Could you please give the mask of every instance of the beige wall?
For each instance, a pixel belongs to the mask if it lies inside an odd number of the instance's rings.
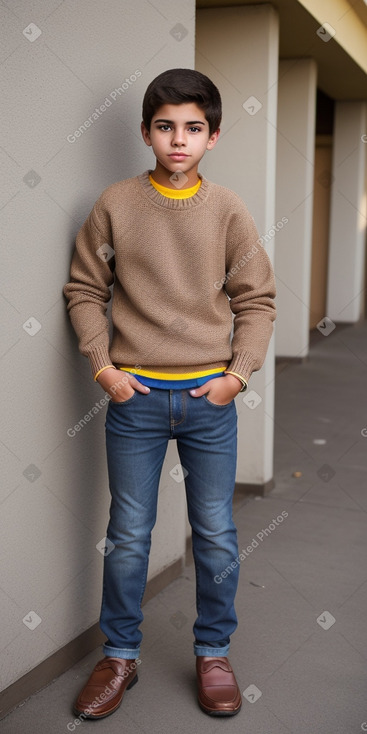
[[[137,174],[153,163],[152,155],[141,140],[139,130],[142,94],[153,77],[168,67],[194,66],[194,0],[160,0],[158,9],[147,0],[102,2],[41,0],[31,3],[19,0],[0,8],[2,33],[1,60],[2,110],[0,155],[4,181],[0,191],[0,219],[4,245],[0,286],[3,328],[1,354],[1,371],[3,384],[1,454],[2,467],[0,532],[2,541],[2,573],[0,583],[1,640],[0,647],[1,690],[13,682],[97,621],[99,614],[103,557],[95,547],[106,533],[109,499],[104,443],[104,405],[76,435],[66,434],[105,394],[92,379],[88,362],[79,354],[61,290],[68,277],[74,237],[101,191],[114,181]],[[159,520],[154,532],[150,577],[183,555],[185,546],[185,507],[183,487],[168,474],[179,459],[172,445],[163,470],[159,506]],[[74,133],[107,97],[109,103],[77,138]]]

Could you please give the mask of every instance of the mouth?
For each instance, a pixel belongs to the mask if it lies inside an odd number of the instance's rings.
[[[188,157],[190,157],[189,156],[183,153],[173,153],[175,154],[171,154],[168,156],[172,159],[171,160],[177,161],[181,161]]]

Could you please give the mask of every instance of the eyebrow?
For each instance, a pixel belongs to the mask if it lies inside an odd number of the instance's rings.
[[[174,121],[166,119],[157,119],[152,122],[157,123],[163,123],[174,124]],[[187,125],[191,125],[198,124],[205,125],[205,122],[201,121],[188,121],[184,123]]]

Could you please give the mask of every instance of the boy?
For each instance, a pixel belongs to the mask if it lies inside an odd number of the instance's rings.
[[[107,639],[103,647],[105,658],[97,664],[74,705],[75,714],[94,719],[109,715],[119,707],[125,691],[136,683],[141,641],[141,607],[146,581],[152,529],[155,523],[159,480],[168,440],[175,438],[184,474],[196,572],[197,616],[193,629],[198,685],[198,702],[203,711],[211,715],[235,715],[241,707],[241,695],[227,656],[231,635],[238,626],[234,603],[238,580],[237,541],[232,508],[236,461],[236,421],[235,395],[246,389],[249,376],[263,365],[275,317],[273,271],[267,254],[257,242],[259,236],[252,218],[239,196],[197,174],[200,159],[217,144],[221,119],[221,99],[217,88],[204,74],[188,69],[172,69],[161,74],[148,85],[143,102],[142,137],[156,155],[155,169],[111,185],[101,195],[78,234],[69,283],[64,288],[71,320],[78,337],[80,352],[89,358],[93,377],[110,396],[105,425],[111,507],[107,536],[114,548],[104,559],[103,590],[100,625]],[[113,335],[110,346],[106,312],[114,282],[112,306]],[[232,562],[233,570],[220,585],[214,581]]]

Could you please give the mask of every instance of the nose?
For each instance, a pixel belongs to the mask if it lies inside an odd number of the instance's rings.
[[[177,147],[181,147],[185,145],[185,136],[183,128],[177,127],[174,131],[172,139],[172,145]]]

